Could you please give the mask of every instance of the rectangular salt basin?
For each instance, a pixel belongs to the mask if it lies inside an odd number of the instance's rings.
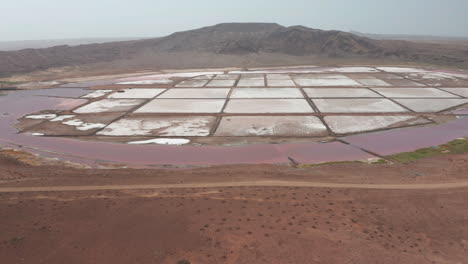
[[[213,75],[199,75],[201,76],[197,76],[191,79],[200,80],[209,80],[213,78],[215,76]]]
[[[345,97],[381,97],[380,95],[368,89],[364,88],[304,88],[304,90],[309,97],[314,98],[324,98]]]
[[[223,117],[215,133],[215,136],[296,136],[326,136],[328,133],[326,128],[319,118],[310,116],[231,116],[227,117]]]
[[[219,80],[236,80],[238,79],[240,75],[238,74],[219,74],[221,75],[217,75],[214,79]]]
[[[398,123],[410,120],[416,118],[413,116],[326,116],[324,119],[325,121],[333,132],[339,134],[344,134],[361,132],[374,130],[381,129],[394,125]]]
[[[265,86],[265,82],[263,78],[261,79],[241,79],[238,84],[237,86],[240,87],[261,87]]]
[[[425,87],[425,85],[420,83],[415,82],[407,79],[386,79],[387,82],[392,84],[393,86],[400,87]]]
[[[295,79],[295,82],[300,86],[306,87],[309,86],[314,86],[318,87],[323,86],[362,86],[362,85],[355,81],[349,78],[343,79],[335,79],[331,78],[329,79]]]
[[[235,85],[236,80],[212,80],[205,86],[208,87],[231,87]]]
[[[102,100],[90,103],[75,110],[72,112],[79,113],[92,113],[113,112],[123,112],[128,111],[141,104],[146,100],[140,99],[102,99]]]
[[[208,136],[217,118],[213,116],[201,116],[197,117],[132,117],[121,119],[109,125],[96,135],[115,136],[180,136],[184,137],[201,136]]]
[[[313,113],[314,111],[310,106],[305,99],[231,99],[228,103],[224,112],[227,113]]]
[[[264,74],[258,73],[253,73],[251,74],[243,74],[241,75],[241,79],[252,79],[263,80],[264,78]]]
[[[230,98],[303,98],[303,96],[299,89],[295,88],[238,88],[233,90]]]
[[[398,112],[409,112],[409,111],[397,104],[387,99],[369,99],[313,99],[314,103],[322,113],[375,113]]]
[[[468,97],[468,88],[441,88],[441,89],[458,95],[464,97]]]
[[[468,99],[395,99],[395,101],[416,112],[427,113],[438,112],[452,108],[461,105],[468,103]]]
[[[158,99],[161,98],[169,98],[186,99],[197,98],[195,99],[206,98],[214,98],[212,99],[221,98],[226,98],[229,93],[230,89],[228,88],[221,88],[223,89],[218,88],[214,89],[206,88],[197,88],[195,89],[185,88],[183,89],[171,89],[166,92],[158,97]]]
[[[187,80],[183,81],[177,85],[175,86],[178,87],[202,87],[206,85],[209,81],[210,80],[197,79],[193,79],[191,80]]]
[[[155,99],[150,102],[142,107],[136,110],[135,113],[220,113],[224,105],[225,101],[224,99]]]
[[[286,87],[290,86],[294,87],[296,86],[294,82],[291,80],[272,80],[268,79],[267,82],[267,86],[278,87]]]
[[[356,79],[356,81],[357,81],[363,85],[368,86],[392,86],[392,85],[384,81],[379,79],[369,78],[367,79]]]
[[[142,99],[153,98],[165,91],[167,89],[144,88],[146,89],[134,88],[135,89],[130,88],[118,91],[108,96],[108,98],[131,98]]]
[[[266,76],[268,80],[291,80],[291,77],[287,74],[267,74]]]
[[[453,97],[458,98],[457,96],[440,90],[435,88],[373,88],[371,89],[387,97],[392,98],[398,98],[413,97],[417,98],[434,97]]]
[[[350,79],[350,78],[344,75],[340,74],[299,74],[292,77],[296,80],[303,79],[307,80],[312,79]]]

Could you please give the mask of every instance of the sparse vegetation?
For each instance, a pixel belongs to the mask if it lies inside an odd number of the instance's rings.
[[[383,164],[387,164],[388,162],[387,160],[383,159],[378,159],[376,160],[371,161],[368,163],[375,165]]]
[[[434,156],[449,154],[456,154],[468,152],[468,141],[465,137],[464,139],[460,139],[454,140],[446,144],[437,147],[425,148],[417,150],[413,152],[408,152],[391,155],[387,156],[387,158],[403,163],[408,163],[417,160]]]

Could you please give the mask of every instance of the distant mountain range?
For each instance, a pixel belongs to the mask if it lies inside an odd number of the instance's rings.
[[[56,67],[98,64],[102,67],[124,67],[129,69],[143,67],[213,67],[223,65],[241,66],[245,64],[271,64],[279,65],[283,63],[302,62],[314,63],[313,58],[390,60],[404,62],[413,62],[462,67],[468,67],[468,47],[461,45],[445,45],[429,43],[416,43],[407,41],[371,39],[365,36],[339,31],[326,31],[299,26],[287,27],[272,23],[225,23],[193,30],[175,33],[165,37],[148,39],[117,41],[105,43],[74,46],[57,46],[41,49],[28,49],[16,51],[0,51],[0,76],[6,76],[17,73],[24,73]]]
[[[120,41],[135,40],[144,38],[138,38],[88,38],[66,39],[57,39],[35,40],[31,40],[9,41],[0,41],[0,51],[15,51],[25,49],[36,49],[49,48],[49,47],[65,45],[72,46],[85,45],[89,44],[104,43]]]
[[[364,33],[356,31],[351,31],[350,33],[360,36],[369,38],[377,40],[399,40],[415,42],[424,43],[448,44],[468,45],[468,37],[458,37],[442,36],[420,35],[415,35],[393,34],[380,34]]]

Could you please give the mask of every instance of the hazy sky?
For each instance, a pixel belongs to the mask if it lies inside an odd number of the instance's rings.
[[[166,35],[178,31],[197,28],[224,22],[275,22],[286,26],[299,25],[322,29],[334,29],[346,31],[354,30],[367,33],[463,36],[468,37],[468,0],[233,0],[229,1],[217,0],[14,0],[3,0],[1,6],[0,41],[13,40],[72,38],[91,37],[153,37]]]

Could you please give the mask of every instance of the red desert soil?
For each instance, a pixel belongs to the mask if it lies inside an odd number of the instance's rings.
[[[468,263],[468,206],[468,188],[464,187],[468,179],[468,153],[430,158],[405,165],[334,164],[300,169],[277,166],[258,165],[169,170],[90,170],[53,166],[30,166],[5,156],[0,156],[0,258],[2,263],[177,263],[184,259],[192,263],[428,263]],[[202,187],[215,184],[227,185],[240,181],[254,184],[269,181],[297,183],[298,187],[250,187]],[[121,185],[120,190],[74,191],[46,191],[57,186],[80,187]],[[303,183],[340,183],[353,184],[353,188],[317,188],[299,187]],[[354,184],[373,184],[384,187],[393,184],[415,187],[411,189],[360,189]],[[155,188],[162,184],[192,184],[192,188]],[[20,192],[23,187],[36,187],[44,192]],[[447,189],[441,183],[461,184]],[[8,188],[16,188],[17,192],[2,192]],[[138,184],[139,189],[130,189]],[[154,185],[145,189],[143,185]]]

